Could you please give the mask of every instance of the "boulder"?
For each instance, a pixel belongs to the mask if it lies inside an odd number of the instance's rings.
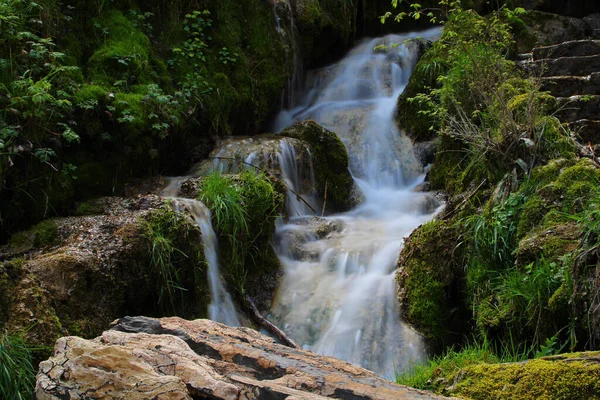
[[[316,186],[319,193],[326,194],[328,203],[330,203],[336,211],[346,211],[356,204],[357,197],[354,185],[354,181],[348,169],[349,159],[345,145],[336,134],[322,127],[315,122],[310,120],[296,123],[281,132],[282,136],[298,139],[308,143],[313,160]]]
[[[207,283],[198,286],[194,279],[195,272],[203,256],[200,231],[188,215],[175,213],[165,200],[153,194],[134,198],[102,198],[80,205],[77,212],[83,215],[47,220],[28,231],[15,234],[8,245],[0,248],[0,327],[12,332],[26,332],[26,338],[33,346],[50,345],[60,336],[66,334],[94,337],[108,327],[115,318],[129,312],[167,313],[168,304],[162,290],[160,273],[152,264],[152,240],[147,229],[153,218],[162,218],[168,213],[173,223],[164,233],[175,247],[186,256],[173,253],[171,260],[179,269],[180,285],[188,290],[175,295],[187,298],[186,310],[177,309],[185,315],[205,316],[208,297]],[[206,304],[197,300],[206,296]]]
[[[274,340],[248,328],[233,328],[208,320],[187,321],[176,317],[159,319],[143,317],[125,317],[115,322],[112,328],[93,340],[86,340],[76,337],[63,337],[57,341],[54,356],[40,364],[35,391],[36,400],[45,400],[94,398],[133,399],[290,399],[352,398],[357,399],[434,399],[439,397],[426,392],[397,385],[385,380],[366,370],[336,359],[277,344]]]

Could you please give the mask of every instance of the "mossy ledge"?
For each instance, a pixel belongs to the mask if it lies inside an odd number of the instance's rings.
[[[333,209],[337,211],[345,211],[355,205],[354,182],[348,168],[349,160],[346,147],[336,134],[322,127],[313,121],[303,121],[295,124],[282,131],[281,135],[301,140],[307,143],[310,147],[313,158],[316,184],[318,192],[323,194],[327,191],[327,201],[331,203]]]

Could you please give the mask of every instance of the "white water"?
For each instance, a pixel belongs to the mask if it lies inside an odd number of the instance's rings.
[[[185,212],[189,213],[198,226],[201,232],[205,258],[207,262],[208,268],[207,274],[211,296],[211,300],[208,310],[210,319],[231,326],[241,326],[241,324],[231,297],[221,280],[218,256],[218,242],[216,234],[212,226],[210,210],[200,201],[198,200],[175,197],[179,188],[182,178],[173,178],[169,184],[162,192],[163,196],[171,198],[176,212],[180,213]]]
[[[430,195],[413,190],[423,181],[423,172],[414,157],[410,141],[394,126],[393,115],[397,98],[404,88],[416,61],[415,49],[403,41],[418,34],[401,35],[396,35],[364,42],[337,64],[318,73],[310,81],[314,86],[305,89],[308,94],[302,106],[282,112],[277,120],[277,130],[281,129],[296,121],[311,119],[336,133],[346,144],[350,158],[350,169],[364,196],[364,202],[352,211],[326,218],[342,228],[335,232],[320,237],[307,225],[294,218],[278,227],[276,236],[277,252],[285,267],[285,274],[270,317],[304,348],[343,359],[391,378],[394,374],[426,356],[422,337],[400,320],[395,279],[398,256],[404,240],[416,227],[433,217],[437,205]],[[373,47],[386,42],[389,50],[386,54],[375,53]],[[438,29],[419,34],[433,39],[440,34]],[[304,207],[303,214],[312,214]],[[302,249],[298,253],[298,240]]]

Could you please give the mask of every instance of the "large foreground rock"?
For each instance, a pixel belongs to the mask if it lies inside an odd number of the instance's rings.
[[[352,399],[428,399],[441,398],[429,393],[397,385],[385,380],[366,370],[336,359],[276,344],[273,340],[251,329],[230,327],[208,320],[187,321],[176,317],[159,319],[140,317],[126,317],[116,322],[112,329],[93,340],[86,340],[76,337],[63,337],[56,342],[54,357],[40,364],[35,393],[36,398],[40,400],[99,398],[122,399],[313,399],[331,398]]]

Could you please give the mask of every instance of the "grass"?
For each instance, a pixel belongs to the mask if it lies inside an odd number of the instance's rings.
[[[31,398],[31,394],[35,384],[36,369],[33,364],[31,352],[35,349],[29,348],[21,334],[10,334],[6,332],[0,334],[0,398],[15,400],[23,400]]]
[[[174,245],[174,238],[181,223],[178,215],[172,208],[170,204],[167,205],[151,215],[149,219],[144,222],[145,226],[145,231],[144,236],[150,241],[151,249],[151,264],[153,271],[157,277],[157,288],[159,292],[158,304],[163,307],[171,311],[175,311],[175,299],[178,292],[185,291],[181,284],[179,269],[174,259],[177,254],[188,257]]]
[[[246,171],[234,176],[222,175],[217,172],[207,176],[203,179],[199,199],[212,211],[214,228],[220,237],[220,255],[221,263],[228,282],[242,295],[245,291],[245,284],[247,275],[250,270],[264,269],[269,262],[269,252],[264,249],[269,246],[274,229],[274,223],[283,205],[283,197],[274,188],[272,184],[264,174]]]
[[[429,390],[439,393],[443,390],[467,367],[482,364],[516,363],[530,359],[553,355],[561,351],[564,346],[559,346],[558,333],[551,338],[548,338],[544,344],[538,347],[533,347],[524,342],[518,344],[510,340],[498,347],[491,344],[487,341],[474,341],[459,350],[453,347],[449,348],[444,354],[437,356],[422,364],[417,364],[408,370],[396,375],[396,383],[424,390]]]

